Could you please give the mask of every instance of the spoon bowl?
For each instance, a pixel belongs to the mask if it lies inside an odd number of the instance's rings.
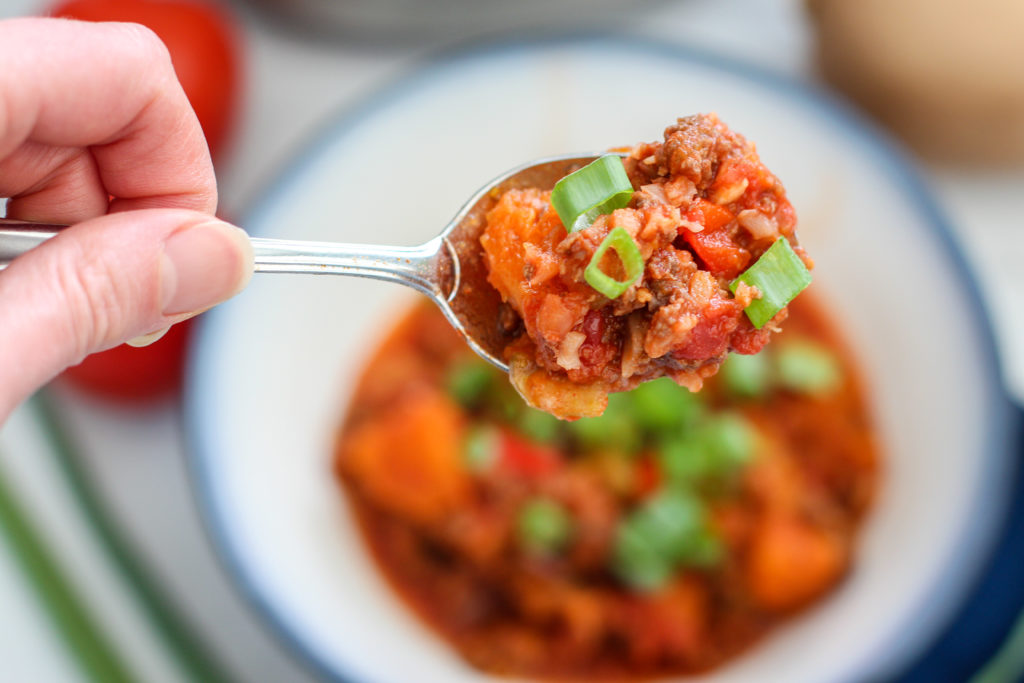
[[[432,297],[456,330],[463,335],[467,344],[480,356],[503,371],[509,371],[503,359],[503,349],[511,340],[510,331],[503,322],[501,295],[487,282],[487,269],[479,239],[486,225],[486,216],[504,192],[512,189],[535,188],[550,189],[561,178],[595,160],[600,154],[583,155],[573,154],[534,161],[513,169],[493,180],[476,193],[455,216],[440,236],[450,247],[455,260],[448,260],[443,254],[438,262],[438,279],[451,294],[445,298]]]

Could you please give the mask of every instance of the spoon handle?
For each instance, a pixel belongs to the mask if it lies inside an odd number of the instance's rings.
[[[422,245],[414,247],[394,247],[390,246],[252,238],[256,272],[324,274],[343,275],[376,279],[404,284],[441,300],[449,298],[457,285],[451,287],[451,292],[443,291],[439,269],[441,256],[447,251],[454,263],[458,263],[457,256],[449,243],[440,236]],[[68,226],[29,222],[0,218],[0,271],[9,265],[15,258],[55,236]]]
[[[446,299],[449,293],[442,290],[439,273],[440,258],[446,250],[455,258],[455,254],[448,242],[441,237],[437,237],[422,245],[414,247],[398,247],[378,245],[251,238],[254,251],[256,272],[324,274],[343,275],[383,280],[406,285],[439,299]]]
[[[4,269],[17,257],[54,236],[67,226],[28,222],[0,218],[0,270]]]

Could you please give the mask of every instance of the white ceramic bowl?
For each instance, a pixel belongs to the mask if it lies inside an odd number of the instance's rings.
[[[834,594],[704,681],[861,681],[893,673],[936,635],[958,605],[991,543],[1006,497],[1008,407],[997,378],[992,341],[972,283],[934,205],[897,155],[846,112],[799,86],[750,69],[671,48],[596,39],[492,47],[441,61],[392,87],[326,131],[243,223],[262,236],[414,244],[433,236],[482,182],[525,159],[659,138],[663,128],[678,115],[714,109],[727,124],[756,141],[765,163],[783,179],[800,216],[801,238],[817,262],[815,287],[830,299],[863,371],[886,457],[883,489],[861,535],[854,573]],[[411,295],[393,285],[357,280],[301,276],[258,276],[248,291],[208,316],[199,336],[191,369],[187,405],[197,484],[213,534],[243,589],[282,635],[332,680],[417,683],[479,681],[488,678],[469,668],[404,607],[373,568],[330,471],[332,439],[363,361]]]

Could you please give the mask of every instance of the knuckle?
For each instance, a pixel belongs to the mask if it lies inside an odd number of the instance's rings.
[[[126,42],[130,47],[138,52],[140,60],[158,65],[162,67],[171,68],[171,59],[169,50],[161,38],[151,29],[143,24],[135,23],[125,23],[120,25],[126,36]]]
[[[167,81],[177,81],[169,49],[157,33],[145,25],[127,22],[114,24],[112,27],[118,34],[115,48],[130,65],[141,74],[146,74],[151,85],[158,85]]]

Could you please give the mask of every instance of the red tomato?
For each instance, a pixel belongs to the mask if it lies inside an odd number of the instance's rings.
[[[498,467],[510,473],[530,479],[542,477],[560,468],[562,464],[562,458],[557,449],[531,442],[507,429],[503,429],[499,453]]]
[[[706,230],[716,231],[730,223],[734,217],[732,213],[727,209],[706,200],[698,198],[688,212],[686,217],[690,220],[703,224]]]
[[[734,218],[733,214],[725,208],[703,199],[698,199],[688,210],[686,218],[704,225],[702,232],[696,233],[687,230],[683,230],[683,238],[692,248],[707,269],[717,276],[729,278],[733,278],[744,270],[750,259],[750,254],[744,249],[735,246],[724,229]]]
[[[111,400],[128,403],[154,399],[172,394],[180,389],[182,383],[186,348],[191,328],[191,320],[173,326],[164,337],[148,347],[138,348],[121,346],[89,356],[80,364],[67,369],[61,376],[62,380],[90,394]]]
[[[189,0],[68,0],[54,5],[49,15],[91,21],[120,21],[140,23],[154,31],[167,46],[177,75],[204,131],[211,154],[216,161],[227,140],[239,100],[239,44],[230,18],[211,4]],[[159,397],[180,390],[189,324],[177,324],[160,340],[151,346],[140,349],[122,346],[88,357],[79,365],[65,371],[62,378],[85,391],[105,398],[133,402]]]
[[[143,24],[155,32],[168,48],[177,75],[200,121],[215,161],[224,143],[235,115],[239,91],[239,44],[230,18],[212,4],[187,0],[68,0],[57,4],[48,13],[53,16],[72,18],[88,21],[122,21]]]
[[[732,280],[747,268],[751,260],[751,253],[745,249],[736,246],[725,231],[706,229],[698,233],[685,230],[683,235],[686,242],[690,244],[693,250],[704,266],[714,275]]]
[[[662,482],[662,473],[659,465],[651,455],[645,455],[636,462],[635,493],[638,497],[646,497],[651,494],[659,488]]]
[[[700,314],[702,320],[691,330],[688,341],[672,350],[673,356],[681,360],[699,359],[703,360],[719,357],[727,351],[732,334],[739,324],[742,314],[742,309],[734,299],[714,295]]]

